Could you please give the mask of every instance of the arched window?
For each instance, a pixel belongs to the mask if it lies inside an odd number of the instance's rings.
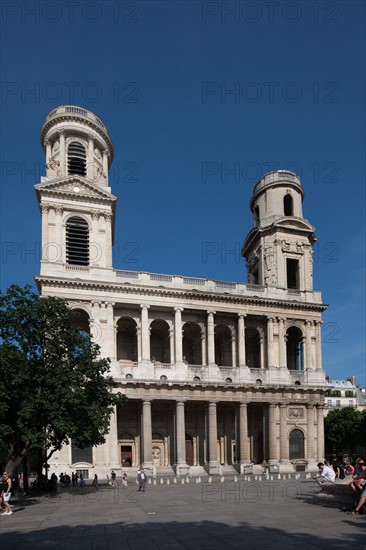
[[[129,318],[121,318],[117,324],[117,360],[132,361],[136,362],[138,358],[137,355],[137,342],[136,323],[133,319]]]
[[[284,197],[284,215],[287,216],[293,216],[293,199],[291,195],[290,194],[286,194]]]
[[[260,222],[260,210],[258,205],[257,205],[254,210],[254,226],[257,227],[259,226]]]
[[[79,463],[86,463],[93,464],[93,456],[92,447],[88,447],[83,449],[80,449],[76,447],[72,444],[72,464]]]
[[[66,261],[68,264],[85,266],[89,265],[89,229],[86,221],[79,217],[71,217],[66,224]]]
[[[202,365],[202,352],[201,337],[202,335],[200,326],[196,323],[192,322],[186,322],[183,326],[183,358],[188,364],[193,365]]]
[[[287,340],[286,344],[287,358],[287,369],[296,371],[303,370],[303,335],[298,327],[290,327],[286,333]]]
[[[169,327],[167,323],[162,320],[158,319],[153,321],[150,326],[150,354],[152,362],[158,362],[168,364],[170,363],[170,348],[169,331]]]
[[[70,175],[74,174],[84,176],[86,176],[86,151],[83,145],[78,142],[71,142],[68,147],[68,174]]]
[[[291,431],[289,439],[289,460],[304,458],[304,435],[302,431],[298,429],[295,429]]]
[[[215,362],[217,366],[225,366],[232,367],[232,336],[231,331],[228,326],[224,325],[216,325],[215,330]]]

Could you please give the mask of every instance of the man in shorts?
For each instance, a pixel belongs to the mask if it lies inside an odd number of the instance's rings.
[[[11,515],[14,513],[11,509],[10,502],[12,482],[10,477],[7,472],[3,472],[2,487],[2,494],[1,492],[2,501],[6,509],[6,511],[0,515]]]

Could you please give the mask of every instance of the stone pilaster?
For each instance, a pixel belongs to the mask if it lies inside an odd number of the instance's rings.
[[[215,312],[213,311],[209,311],[208,313],[207,324],[208,346],[208,364],[211,365],[215,364],[215,356],[214,333],[214,316]]]
[[[184,475],[190,470],[186,462],[185,435],[185,405],[184,401],[176,401],[176,451],[177,461],[175,465],[176,469],[176,473],[179,475]]]
[[[316,339],[316,370],[322,371],[322,353],[321,348],[322,350],[321,335],[321,322],[317,321],[316,323],[315,321]]]
[[[246,362],[245,343],[245,320],[246,314],[240,314],[242,313],[238,314],[238,348],[239,362],[239,366],[241,367],[245,366]]]
[[[240,403],[239,408],[239,450],[240,472],[241,474],[245,473],[245,465],[249,465],[250,461],[250,440],[248,434],[248,420],[247,403]]]
[[[182,319],[181,315],[182,315],[183,308],[177,307],[173,309],[175,309],[175,321],[174,325],[175,335],[175,362],[180,364],[183,360],[182,349]]]
[[[143,467],[151,469],[153,465],[152,456],[152,429],[151,406],[151,401],[145,399],[142,404],[142,435]]]
[[[217,428],[217,407],[215,402],[210,402],[208,406],[208,428],[209,450],[209,474],[216,474],[220,472],[220,467],[218,459],[218,451]]]
[[[324,406],[323,404],[319,404],[318,406],[317,404],[317,434],[318,438],[317,443],[317,461],[323,461],[324,459]]]
[[[66,144],[66,134],[64,129],[61,129],[59,133],[60,151],[60,166],[61,176],[66,176],[67,174],[67,165]]]
[[[285,319],[281,318],[278,320],[279,326],[279,366],[282,367],[286,367],[287,365],[286,348],[285,327]]]
[[[268,367],[271,367],[275,366],[274,353],[274,320],[272,317],[268,317],[267,322],[267,353]]]
[[[149,329],[148,310],[150,306],[142,304],[140,307],[141,309],[141,328],[142,350],[142,362],[150,362],[150,340]]]
[[[269,451],[269,463],[276,466],[279,462],[280,454],[279,444],[278,423],[278,405],[270,403],[268,407],[269,420],[268,422],[269,432],[268,436],[269,446],[268,453]]]
[[[287,433],[288,429],[287,420],[287,404],[280,404],[280,459],[281,465],[287,465],[289,462],[289,442]]]
[[[88,134],[88,146],[87,167],[87,178],[92,181],[94,181],[94,138],[92,134]]]
[[[316,468],[317,448],[316,450],[317,440],[317,435],[315,432],[315,424],[314,426],[315,418],[315,408],[313,404],[308,404],[306,408],[307,410],[307,434],[306,443],[307,441],[306,457],[309,463],[307,468],[310,470],[315,470]]]

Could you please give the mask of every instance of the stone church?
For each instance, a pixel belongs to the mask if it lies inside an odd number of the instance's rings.
[[[303,217],[302,206],[304,192],[299,177],[290,171],[277,171],[266,174],[255,184],[250,204],[254,224],[243,245],[242,254],[247,264],[248,284],[183,276],[112,269],[112,258],[116,197],[109,186],[108,175],[114,156],[113,145],[106,126],[93,112],[76,106],[60,106],[49,113],[41,129],[41,142],[46,158],[46,176],[35,186],[42,218],[42,262],[36,281],[41,295],[66,298],[71,307],[78,310],[81,329],[90,332],[101,348],[102,356],[111,358],[111,373],[128,399],[126,406],[115,409],[106,443],[97,447],[77,450],[71,443],[53,456],[50,471],[61,472],[80,471],[88,478],[143,466],[155,474],[236,471],[243,473],[249,470],[251,462],[266,463],[272,471],[288,472],[313,469],[324,454],[323,421],[325,378],[322,368],[321,339],[322,313],[325,309],[320,292],[313,290],[312,246],[316,239],[313,226]]]

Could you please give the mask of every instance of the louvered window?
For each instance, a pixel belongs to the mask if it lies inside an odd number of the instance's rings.
[[[67,221],[66,230],[66,260],[68,264],[80,265],[85,266],[89,265],[89,230],[87,222],[81,218],[77,217],[72,217]]]
[[[68,147],[68,174],[71,175],[75,174],[77,175],[86,176],[86,151],[83,145],[77,142],[72,142]]]

